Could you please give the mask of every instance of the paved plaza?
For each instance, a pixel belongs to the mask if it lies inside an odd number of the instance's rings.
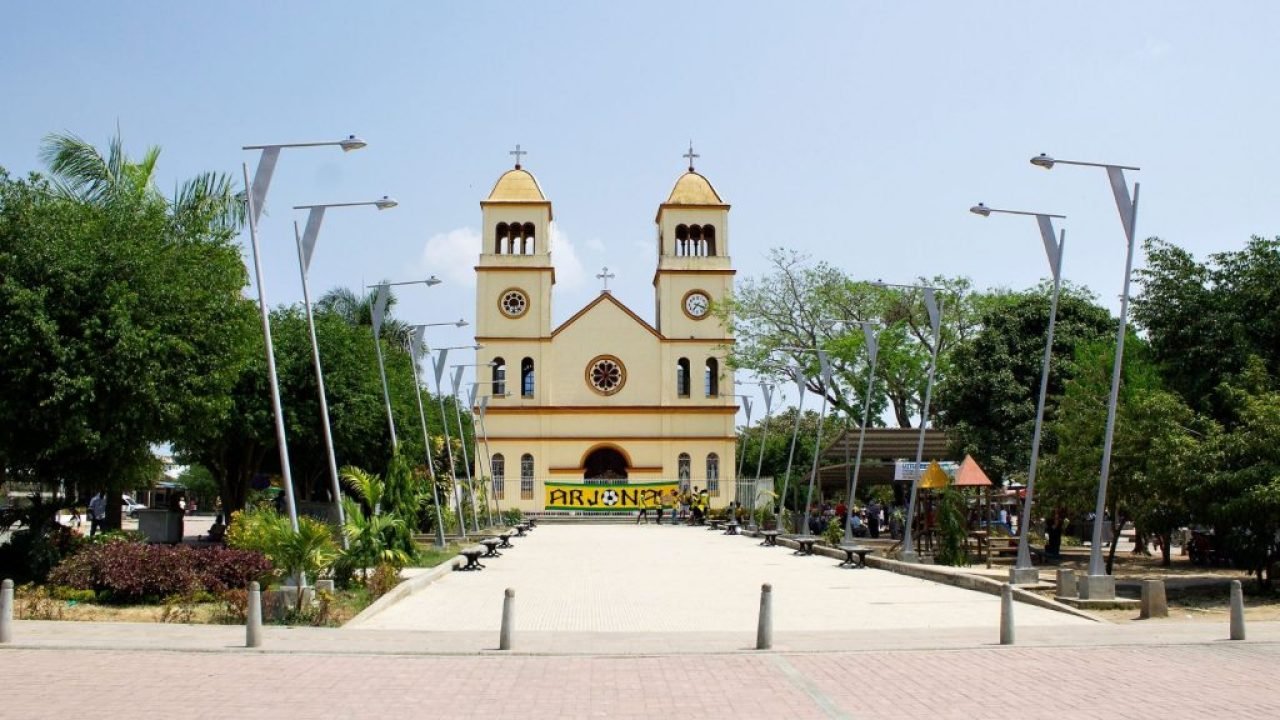
[[[543,525],[498,558],[488,559],[482,572],[454,572],[359,625],[369,629],[449,631],[496,631],[500,621],[504,588],[516,589],[518,627],[522,632],[593,633],[737,633],[753,641],[757,622],[762,582],[773,585],[774,629],[778,633],[995,628],[999,618],[999,597],[873,569],[845,569],[828,556],[795,556],[789,547],[761,547],[758,540],[693,527],[645,525]],[[1091,625],[1090,621],[1039,607],[1018,604],[1018,625],[1030,627]]]

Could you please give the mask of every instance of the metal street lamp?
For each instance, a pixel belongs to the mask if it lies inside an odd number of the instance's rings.
[[[761,432],[760,447],[751,500],[751,516],[749,520],[749,529],[755,530],[755,505],[759,489],[759,483],[761,476],[763,459],[771,415],[775,385],[767,382],[757,383],[762,391],[766,410]]]
[[[278,377],[270,328],[269,307],[267,301],[259,248],[258,223],[280,151],[285,148],[336,146],[348,151],[365,147],[366,142],[353,135],[340,141],[241,146],[243,150],[261,150],[258,165],[251,180],[246,163],[241,163],[245,184],[249,191],[246,196],[251,243],[268,374],[269,387],[284,489],[291,525],[294,531],[298,530],[297,511],[291,473],[283,413],[280,397]]]
[[[1123,170],[1139,171],[1139,167],[1087,162],[1059,160],[1042,153],[1029,161],[1034,165],[1048,170],[1059,164],[1102,168],[1106,170],[1127,242],[1126,259],[1118,329],[1098,490],[1096,501],[1089,572],[1080,594],[1083,599],[1113,599],[1115,595],[1114,577],[1107,575],[1101,552],[1102,527],[1114,432],[1127,323],[1127,311],[1136,233],[1136,217],[1141,183],[1135,183],[1131,197]]]
[[[478,514],[475,485],[471,467],[471,459],[469,455],[466,442],[462,442],[465,438],[465,431],[460,412],[461,397],[460,392],[462,378],[465,367],[492,367],[495,363],[488,363],[456,364],[449,366],[455,369],[451,379],[451,389],[460,442],[464,457],[464,469],[466,473],[468,486],[471,488],[472,498],[473,529],[478,532]],[[492,516],[486,500],[487,525],[492,526]],[[479,458],[477,457],[477,472],[479,469]]]
[[[777,522],[777,530],[784,533],[783,517],[785,510],[785,503],[792,467],[806,392],[804,373],[802,368],[798,364],[790,367],[789,371],[798,388],[799,396],[792,436],[782,491],[779,497],[779,506]],[[804,535],[807,530],[807,526],[796,534]]]
[[[994,209],[980,203],[969,210],[983,217],[989,217],[991,213],[1032,216],[1036,219],[1054,280],[1037,405],[1028,475],[1023,506],[1019,524],[1019,539],[1017,559],[1014,567],[1010,571],[1010,583],[1015,584],[1035,584],[1039,582],[1039,573],[1032,563],[1029,550],[1029,532],[1042,431],[1043,419],[1061,283],[1061,266],[1065,241],[1065,230],[1061,231],[1061,238],[1055,237],[1052,218],[1065,219],[1063,215]]]
[[[915,463],[915,474],[911,484],[906,521],[902,545],[901,559],[905,562],[919,562],[914,549],[912,528],[919,482],[922,472],[923,449],[926,429],[928,424],[928,414],[935,375],[940,341],[941,304],[936,295],[940,288],[918,285],[884,283],[878,281],[872,284],[882,287],[890,287],[922,291],[924,301],[932,327],[933,344],[924,400],[922,404],[920,426]]]
[[[322,420],[322,431],[331,483],[331,491],[336,510],[343,547],[348,548],[348,539],[342,530],[345,526],[345,518],[341,500],[341,491],[323,374],[309,292],[308,273],[318,238],[318,234],[326,209],[334,207],[374,206],[379,210],[394,208],[398,203],[386,195],[376,201],[294,206],[294,209],[309,209],[305,232],[299,234],[298,223],[294,222],[295,239],[297,247],[304,302],[304,308],[312,354],[313,365],[316,377]]]
[[[386,376],[384,360],[380,340],[380,333],[386,310],[390,297],[390,287],[397,286],[423,284],[429,287],[441,283],[439,279],[432,275],[426,279],[409,281],[377,283],[366,287],[377,288],[376,296],[372,299],[371,312],[371,320],[379,369],[392,444],[393,453],[398,452],[398,440],[395,428],[394,419]]]
[[[487,410],[488,401],[492,397],[508,397],[511,393],[504,393],[500,395],[484,395],[479,398],[479,404],[475,405],[475,398],[476,390],[479,386],[492,383],[476,381],[472,383],[469,391],[472,407],[478,407],[478,414],[486,455],[492,458],[491,450],[487,434],[487,429],[484,421]],[[501,519],[501,512],[496,487],[497,478],[493,476],[492,464],[490,460],[491,494],[493,498],[495,511]]]
[[[444,547],[445,543],[443,521],[440,506],[440,501],[424,408],[421,397],[420,381],[417,370],[418,359],[423,343],[423,335],[426,325],[414,326],[410,339],[411,370],[413,374],[415,399],[419,413],[424,443],[424,449],[429,481],[432,487],[436,518],[435,529],[435,540],[437,547]]]
[[[737,447],[737,443],[735,441],[735,453],[738,457],[738,467],[734,478],[735,490],[735,499],[741,497],[741,476],[745,458],[746,438],[746,430],[750,428],[750,423],[753,407],[753,398],[745,394],[736,394],[735,397],[741,400],[746,419],[742,436],[742,452],[738,452]]]
[[[443,373],[448,352],[455,349],[464,349],[477,350],[482,349],[483,345],[470,345],[466,346],[453,346],[435,349],[436,356],[432,358],[432,368],[437,382],[437,396],[445,439],[445,446],[448,462],[450,482],[457,483],[456,466],[452,451],[450,431],[446,418],[443,397]],[[456,494],[456,503],[460,533],[462,537],[466,539],[465,518],[465,512],[461,494]],[[429,354],[434,351],[423,342],[423,348]]]
[[[864,399],[864,407],[860,425],[859,437],[854,468],[848,489],[845,531],[844,535],[847,543],[852,540],[852,519],[854,511],[854,503],[859,478],[865,438],[878,358],[878,336],[872,323],[868,322],[860,322],[867,348],[869,368],[866,393]]]
[[[806,498],[802,535],[807,535],[809,524],[813,493],[821,450],[821,439],[827,404],[827,394],[823,391],[821,410],[819,414],[811,472]],[[796,352],[816,352],[818,359],[824,388],[832,388],[832,373],[826,352],[817,348],[805,348],[789,347],[784,349]],[[799,423],[797,418],[797,429]]]

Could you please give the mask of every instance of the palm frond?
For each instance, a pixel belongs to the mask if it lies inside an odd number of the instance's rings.
[[[66,196],[93,202],[102,201],[112,184],[113,173],[110,164],[93,145],[75,135],[54,133],[46,136],[43,141],[39,153],[41,159],[49,170],[56,187]]]
[[[204,172],[180,184],[175,192],[172,204],[174,214],[182,221],[190,220],[199,223],[211,223],[215,228],[236,232],[242,227],[247,217],[243,191],[238,189],[233,177],[224,173]]]

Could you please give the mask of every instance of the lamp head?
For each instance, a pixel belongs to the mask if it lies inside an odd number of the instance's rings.
[[[969,209],[971,213],[985,217],[989,217],[991,211],[984,203],[979,203]]]
[[[422,281],[428,286],[432,286],[440,284],[442,281],[433,275]]]
[[[1046,169],[1052,169],[1055,162],[1054,158],[1044,153],[1042,153],[1037,156],[1030,159],[1031,164]]]
[[[367,143],[355,135],[349,135],[346,139],[342,140],[338,143],[344,152],[346,152],[361,149],[367,146]]]
[[[383,210],[393,208],[397,206],[398,202],[388,196],[384,195],[381,199],[374,202],[375,207],[379,210]]]
[[[464,320],[466,319],[459,319],[455,325],[457,328],[465,327],[469,324]]]
[[[473,349],[478,351],[479,350],[484,349],[485,346],[482,344],[477,344],[473,346]]]

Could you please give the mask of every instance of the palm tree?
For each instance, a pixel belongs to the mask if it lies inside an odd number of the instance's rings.
[[[372,328],[372,310],[377,292],[376,287],[361,297],[348,288],[339,287],[328,291],[315,303],[315,311],[335,314],[352,326]],[[401,320],[392,316],[392,310],[398,300],[393,291],[389,291],[387,304],[382,324],[380,335],[393,346],[407,351],[409,347],[409,337],[412,331],[410,327]]]
[[[176,222],[193,227],[205,226],[233,233],[242,226],[245,218],[244,194],[238,191],[231,176],[223,173],[205,172],[179,184],[172,198],[165,198],[155,185],[155,172],[161,148],[151,146],[137,162],[126,155],[118,128],[116,133],[109,141],[106,156],[82,138],[71,134],[51,134],[45,137],[39,154],[50,172],[54,186],[65,196],[77,201],[100,205],[128,202],[158,201],[166,204]]]

